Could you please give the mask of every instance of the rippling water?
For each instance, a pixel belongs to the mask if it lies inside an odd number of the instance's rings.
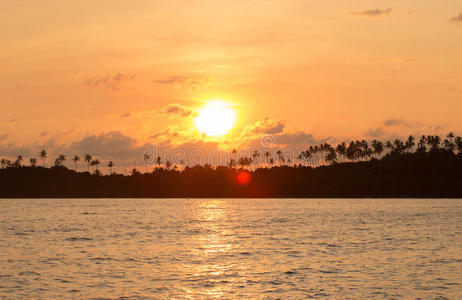
[[[462,200],[338,199],[102,199],[40,199],[16,200],[2,199],[0,203],[0,298],[113,298],[126,297],[130,299],[238,298],[289,299],[312,298],[437,298],[462,299]]]

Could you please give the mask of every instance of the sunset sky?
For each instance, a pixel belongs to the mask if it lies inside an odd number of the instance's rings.
[[[101,1],[33,1],[18,0],[0,2],[0,156],[35,155],[43,146],[52,153],[64,152],[68,155],[90,152],[104,159],[129,159],[151,144],[167,149],[230,149],[258,145],[263,134],[273,134],[276,148],[297,148],[321,141],[335,142],[345,139],[383,139],[411,134],[444,134],[449,131],[462,132],[462,1],[382,0],[297,0],[251,0]],[[198,131],[193,122],[200,108],[213,98],[225,101],[236,111],[236,125],[226,137],[210,138]]]

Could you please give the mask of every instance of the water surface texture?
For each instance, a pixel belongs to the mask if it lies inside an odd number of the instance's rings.
[[[385,298],[462,299],[462,200],[340,199],[67,199],[1,199],[0,207],[0,298],[10,299],[33,298],[100,298],[163,299],[253,298],[262,299],[340,298],[346,299]]]

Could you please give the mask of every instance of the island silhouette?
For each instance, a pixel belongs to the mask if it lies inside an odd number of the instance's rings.
[[[113,172],[114,162],[107,162],[108,174],[104,176],[99,168],[101,161],[87,153],[82,159],[87,163],[87,171],[81,173],[63,166],[66,155],[60,154],[54,160],[54,165],[48,168],[44,166],[48,154],[44,149],[38,154],[43,166],[39,165],[35,157],[29,159],[29,165],[24,165],[24,159],[20,154],[14,161],[2,158],[0,173],[0,198],[48,198],[52,197],[69,198],[96,198],[100,197],[121,198],[153,197],[178,198],[229,198],[252,197],[258,198],[335,197],[369,197],[373,198],[394,197],[462,197],[462,138],[450,133],[443,139],[437,135],[421,136],[418,141],[412,135],[406,140],[397,139],[385,142],[374,140],[370,142],[361,140],[340,143],[334,146],[327,143],[311,146],[300,152],[295,161],[285,158],[283,152],[279,150],[274,153],[254,151],[250,157],[231,158],[226,166],[198,165],[178,170],[174,164],[168,161],[162,164],[159,157],[155,161],[159,165],[150,172],[141,173],[134,168],[129,176]],[[72,159],[76,169],[81,158],[76,154]]]

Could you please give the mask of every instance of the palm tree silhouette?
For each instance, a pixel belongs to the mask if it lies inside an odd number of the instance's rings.
[[[162,165],[162,160],[160,156],[159,155],[156,159],[156,163],[160,168],[161,163]]]
[[[450,132],[447,136],[447,137],[444,141],[444,148],[447,152],[454,153],[455,147],[454,138],[455,136],[453,132]]]
[[[256,168],[258,167],[259,162],[258,158],[260,157],[260,154],[258,150],[255,150],[252,155],[254,164],[255,164]]]
[[[35,158],[30,158],[30,161],[29,159],[31,167],[35,167],[37,163],[37,159]]]
[[[63,162],[66,160],[65,155],[61,154],[55,159],[54,165],[57,167],[63,166]]]
[[[236,161],[232,158],[231,158],[228,163],[228,167],[229,169],[233,169],[236,164]]]
[[[77,155],[75,155],[72,159],[73,162],[75,166],[75,171],[77,171],[77,167],[79,160],[80,162],[80,157]]]
[[[415,145],[415,139],[411,134],[408,138],[408,139],[405,144],[405,150],[407,153],[412,152],[413,149]]]
[[[98,170],[99,172],[98,167],[101,162],[96,158],[94,159],[89,163],[94,167],[94,172],[96,175],[96,173]]]
[[[282,165],[283,155],[281,150],[278,150],[276,153],[276,154],[278,157],[279,161],[279,165]]]
[[[458,155],[462,155],[462,138],[459,136],[455,138],[455,145],[458,152]]]
[[[373,153],[376,157],[376,159],[380,159],[382,154],[384,150],[384,146],[382,142],[377,140],[373,140],[372,143]]]
[[[58,159],[60,160],[61,164],[61,166],[64,166],[64,162],[66,159],[65,155],[64,154],[60,154],[59,156],[58,154]]]
[[[422,135],[418,143],[417,150],[418,153],[424,153],[426,152],[426,148],[427,138],[425,135]]]
[[[8,165],[8,160],[4,158],[2,158],[0,162],[2,170],[3,169]]]
[[[430,146],[430,151],[434,152],[438,152],[440,149],[439,147],[441,142],[441,138],[439,136],[435,135],[436,136],[427,136],[427,142]]]
[[[143,156],[143,161],[145,162],[146,170],[146,174],[148,171],[148,162],[151,158],[151,157],[148,153],[144,153]]]
[[[43,149],[39,154],[40,158],[41,158],[43,163],[43,167],[45,167],[45,160],[47,157],[47,153],[45,149]]]
[[[328,152],[326,156],[326,161],[330,164],[334,164],[337,160],[337,153],[335,149],[331,147],[329,149],[328,147]]]
[[[270,156],[271,158],[271,153],[267,150],[266,149],[264,156],[265,154],[266,162],[266,166],[268,167]]]
[[[14,164],[16,167],[21,167],[21,163],[23,162],[23,158],[22,155],[19,155],[15,161]]]
[[[337,156],[341,161],[345,159],[347,152],[347,146],[345,142],[341,142],[343,143],[338,144],[336,148]]]
[[[84,157],[84,161],[87,162],[88,170],[89,173],[90,171],[90,165],[92,161],[92,156],[89,154],[85,154]]]
[[[112,173],[112,169],[114,165],[112,161],[109,161],[108,163],[108,167],[110,171],[109,171],[111,175]]]

